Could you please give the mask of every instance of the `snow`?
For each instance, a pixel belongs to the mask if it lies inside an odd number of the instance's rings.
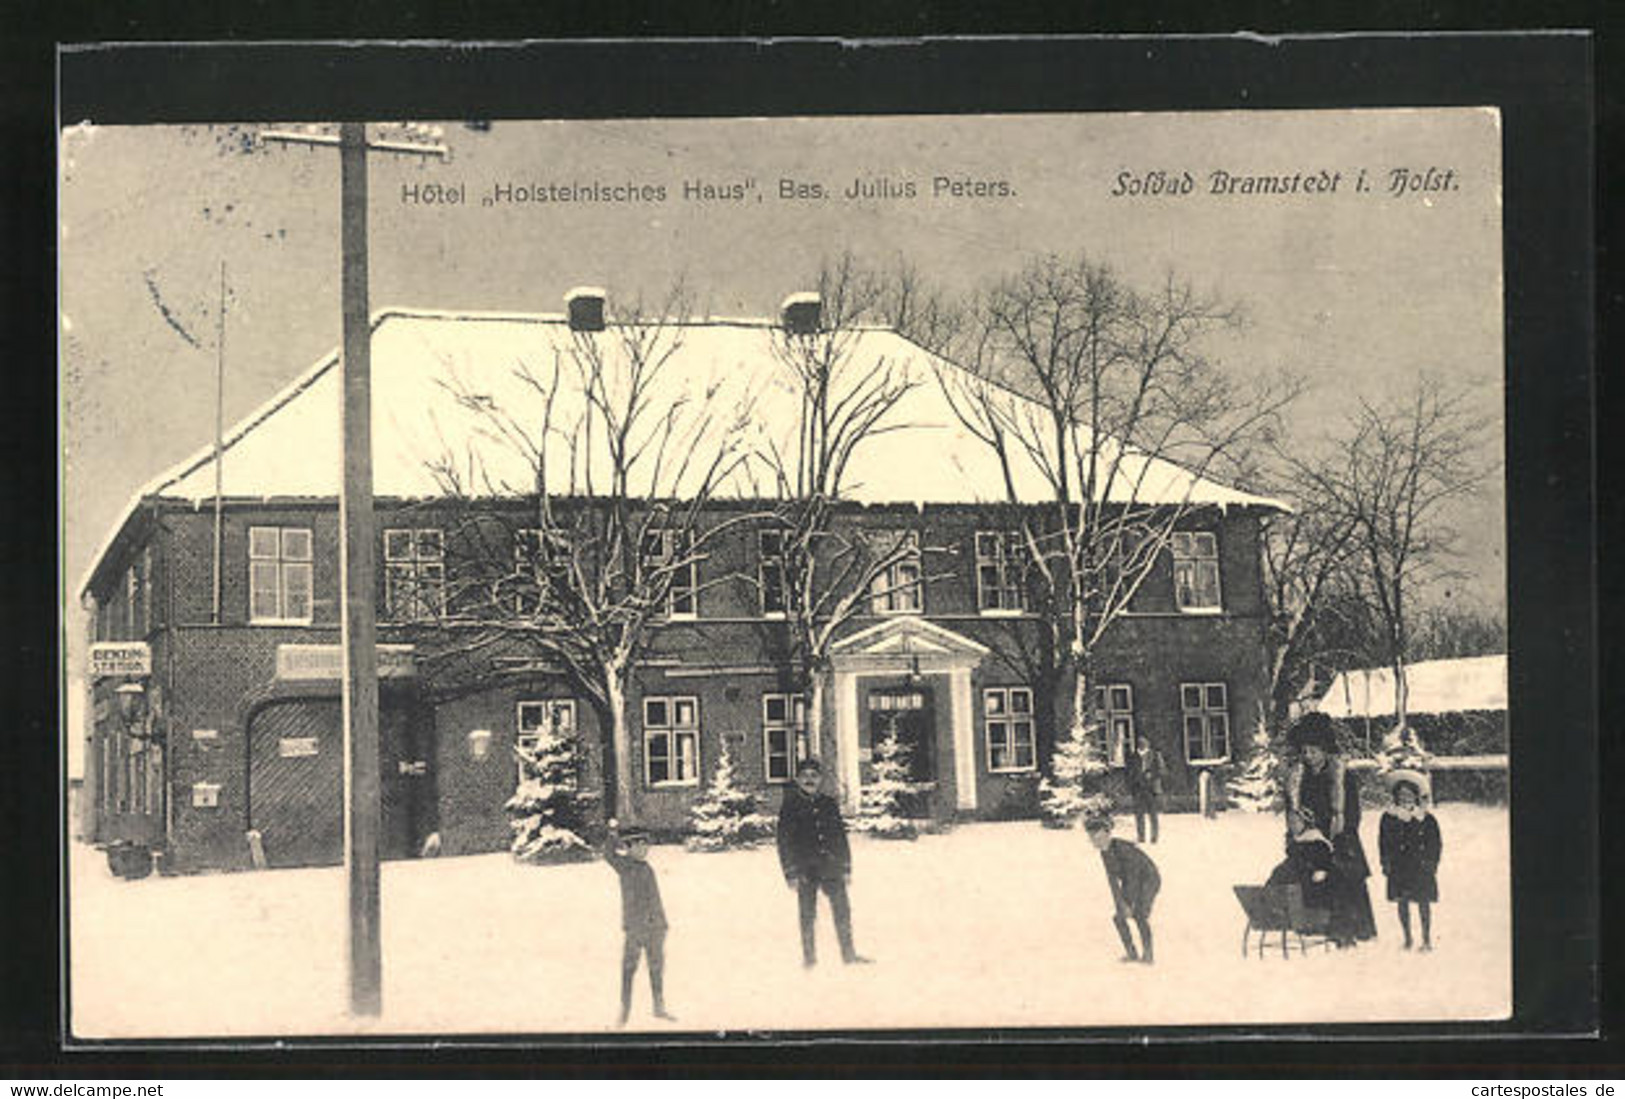
[[[637,977],[631,1029],[651,1032],[900,1028],[1124,1027],[1502,1019],[1510,1013],[1511,951],[1507,813],[1490,807],[1447,805],[1438,810],[1445,843],[1433,954],[1402,953],[1393,906],[1383,900],[1381,876],[1370,881],[1381,937],[1355,950],[1241,956],[1243,917],[1230,885],[1261,882],[1277,858],[1280,824],[1275,815],[1165,816],[1160,844],[1146,847],[1161,867],[1164,885],[1153,916],[1158,961],[1154,967],[1121,964],[1100,860],[1081,830],[1046,830],[1034,822],[971,824],[909,844],[854,837],[853,909],[858,948],[878,964],[840,966],[827,905],[820,900],[818,935],[823,964],[809,972],[800,966],[794,893],[785,888],[772,847],[713,854],[660,845],[651,851],[670,921],[666,988],[676,1024],[650,1018],[646,974]],[[618,1007],[619,893],[614,874],[600,862],[543,867],[518,864],[505,854],[386,863],[382,871],[384,1015],[371,1021],[345,1015],[345,874],[339,867],[119,881],[94,849],[74,845],[71,880],[71,1029],[77,1038],[610,1033]],[[1377,813],[1365,820],[1365,846],[1375,862]]]
[[[1418,662],[1406,666],[1407,712],[1414,714],[1435,714],[1472,711],[1503,711],[1507,709],[1507,659],[1505,653],[1485,656]],[[1342,672],[1335,678],[1316,708],[1334,718],[1390,716],[1394,711],[1394,689],[1392,668],[1375,668]]]

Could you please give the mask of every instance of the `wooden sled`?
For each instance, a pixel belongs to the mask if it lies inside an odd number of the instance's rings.
[[[1283,957],[1290,957],[1290,940],[1295,936],[1302,955],[1313,944],[1329,949],[1331,942],[1326,933],[1329,916],[1328,910],[1306,907],[1303,902],[1302,889],[1296,884],[1271,886],[1253,885],[1235,885],[1233,890],[1247,917],[1242,946],[1243,957],[1248,954],[1253,934],[1257,932],[1257,952],[1262,958],[1271,934],[1278,937]]]

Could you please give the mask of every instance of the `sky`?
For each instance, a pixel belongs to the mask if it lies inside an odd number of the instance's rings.
[[[446,160],[376,154],[369,161],[371,306],[559,313],[568,288],[602,285],[614,300],[658,296],[680,276],[710,316],[772,317],[785,295],[807,287],[821,260],[846,251],[879,264],[902,257],[946,291],[966,291],[1048,253],[1090,255],[1146,289],[1171,274],[1240,304],[1248,323],[1208,347],[1240,376],[1292,369],[1311,387],[1290,412],[1289,429],[1307,445],[1334,428],[1356,399],[1378,401],[1406,389],[1423,371],[1476,387],[1495,426],[1485,448],[1499,460],[1503,380],[1500,121],[1494,109],[1458,109],[775,119],[494,122],[487,131],[440,123]],[[77,592],[95,551],[140,485],[212,441],[217,360],[223,362],[227,428],[340,344],[339,166],[335,150],[254,142],[267,126],[103,127],[89,122],[62,130],[59,185],[63,580],[71,657],[78,646]],[[1504,600],[1504,493],[1497,477],[1461,513],[1467,580],[1452,594],[1500,609]],[[595,185],[639,192],[625,201],[534,201],[537,189]],[[1290,193],[1262,193],[1250,181],[1267,175]],[[1154,193],[1159,172],[1184,193]],[[1396,171],[1418,186],[1392,190]],[[860,181],[868,194],[844,197]]]

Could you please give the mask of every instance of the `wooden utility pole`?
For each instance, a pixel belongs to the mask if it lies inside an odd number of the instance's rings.
[[[368,292],[366,136],[362,123],[344,123],[341,130],[342,317],[343,321],[342,389],[343,479],[340,499],[343,624],[343,711],[346,792],[345,843],[349,893],[349,961],[351,1013],[372,1016],[381,1013],[381,956],[379,843],[381,792],[375,606],[371,428],[370,331]]]
[[[379,860],[381,821],[381,791],[375,602],[375,528],[372,473],[370,355],[371,328],[368,299],[367,158],[369,149],[444,157],[445,147],[392,143],[368,146],[364,123],[342,123],[337,141],[326,135],[266,133],[265,140],[339,146],[341,161],[342,318],[343,322],[342,391],[341,581],[343,664],[343,726],[345,746],[345,858],[348,881],[350,1010],[353,1015],[378,1016],[382,1008],[381,918]]]

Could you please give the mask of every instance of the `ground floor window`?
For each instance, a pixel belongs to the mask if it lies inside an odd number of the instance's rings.
[[[692,696],[646,697],[643,704],[645,781],[647,786],[697,785],[699,778],[699,740],[698,701]]]
[[[1025,687],[988,688],[984,692],[984,719],[988,770],[995,773],[1029,771],[1036,767],[1036,757],[1032,690]]]
[[[1222,683],[1183,683],[1181,689],[1186,762],[1205,764],[1224,762],[1230,758],[1230,734],[1226,685]]]
[[[1096,708],[1104,729],[1109,761],[1115,767],[1125,766],[1128,755],[1134,751],[1136,741],[1132,687],[1127,684],[1106,684],[1097,688],[1095,694]]]
[[[768,782],[787,782],[793,778],[795,765],[811,756],[806,725],[806,701],[799,695],[777,694],[763,694],[763,731],[765,776]]]
[[[566,738],[573,738],[576,728],[576,709],[574,700],[564,699],[523,700],[517,703],[516,745],[532,753],[536,750],[544,733]],[[525,778],[524,766],[521,762],[518,766],[518,781],[523,782]]]

